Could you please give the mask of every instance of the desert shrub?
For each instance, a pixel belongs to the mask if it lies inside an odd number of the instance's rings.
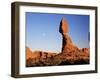
[[[66,60],[67,61],[63,61],[58,65],[70,65],[71,64],[70,61]]]
[[[30,58],[26,60],[26,67],[31,67],[38,66],[42,65],[42,64],[39,59],[40,58],[33,58],[35,59]]]
[[[26,60],[26,67],[30,67],[33,66],[33,60],[34,59],[30,58]]]
[[[46,59],[45,64],[49,66],[55,66],[60,64],[61,63],[61,59],[59,57],[55,56],[54,57],[50,57]]]
[[[76,61],[73,63],[78,64],[89,64],[89,59],[88,58],[86,59],[81,58],[81,59],[74,60]]]
[[[54,66],[59,64],[60,63],[60,59],[52,57],[48,57],[45,59],[41,59],[40,62],[42,62],[43,66]]]

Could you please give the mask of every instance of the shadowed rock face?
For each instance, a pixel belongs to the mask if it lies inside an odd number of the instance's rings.
[[[59,33],[60,31],[61,35],[63,33],[67,33],[68,31],[68,24],[63,17],[60,23]]]
[[[76,46],[74,45],[69,35],[68,34],[68,27],[69,29],[68,23],[63,17],[60,23],[59,32],[61,33],[62,37],[62,49],[61,53],[47,52],[40,51],[36,51],[32,52],[27,46],[26,49],[26,67],[42,66],[48,66],[63,65],[68,65],[83,64],[89,64],[89,56],[90,58],[89,52],[90,52],[88,48],[84,48],[80,49]]]

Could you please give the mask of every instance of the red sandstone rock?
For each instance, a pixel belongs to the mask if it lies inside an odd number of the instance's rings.
[[[77,51],[78,53],[79,50],[72,42],[71,38],[69,37],[67,33],[68,31],[68,24],[64,18],[63,18],[60,23],[60,30],[59,30],[62,35],[63,39],[62,44],[62,53],[65,54],[72,52],[76,52]]]
[[[56,53],[44,52],[40,51],[36,51],[32,52],[27,46],[26,51],[26,59],[31,58],[35,59],[36,58],[43,58],[52,57],[56,55]]]
[[[68,31],[68,24],[65,20],[63,17],[60,23],[60,25],[59,32],[62,33],[67,33]]]
[[[76,64],[81,64],[85,63],[88,64],[89,62],[89,50],[88,48],[84,48],[80,49],[76,46],[74,45],[70,37],[67,33],[68,33],[68,23],[63,17],[60,23],[60,26],[59,31],[61,34],[63,39],[62,40],[62,49],[61,53],[57,54],[57,53],[48,52],[36,51],[32,52],[27,46],[26,51],[26,65],[30,67],[35,66],[42,66],[46,65],[44,66],[53,65],[61,65]]]

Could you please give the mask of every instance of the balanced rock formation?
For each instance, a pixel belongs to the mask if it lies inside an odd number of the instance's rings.
[[[68,24],[63,17],[60,23],[60,26],[59,31],[61,34],[63,39],[62,42],[62,52],[63,54],[68,53],[75,51],[79,51],[79,49],[73,44],[71,39],[68,35]]]
[[[90,58],[89,51],[90,53],[89,48],[83,48],[81,49],[74,45],[69,35],[68,34],[69,28],[68,23],[63,17],[60,23],[59,32],[61,33],[62,37],[62,49],[61,53],[48,52],[38,51],[33,51],[35,52],[31,51],[27,46],[26,49],[26,66],[28,67],[43,66],[48,66],[63,65],[68,65],[83,64],[89,64],[89,59],[90,61],[89,56]]]

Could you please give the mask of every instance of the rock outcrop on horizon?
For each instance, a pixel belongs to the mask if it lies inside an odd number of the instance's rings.
[[[40,51],[36,51],[32,52],[27,46],[26,48],[26,65],[27,67],[38,66],[52,65],[55,64],[51,61],[54,59],[52,58],[58,54],[56,53],[46,52]]]
[[[63,17],[60,23],[59,32],[61,33],[62,37],[62,49],[61,53],[48,52],[38,51],[34,51],[34,52],[27,47],[26,48],[26,66],[28,67],[43,66],[49,66],[64,65],[69,65],[84,64],[89,64],[90,53],[89,48],[83,48],[81,49],[76,46],[72,41],[69,35],[68,34],[69,28],[68,23]]]

